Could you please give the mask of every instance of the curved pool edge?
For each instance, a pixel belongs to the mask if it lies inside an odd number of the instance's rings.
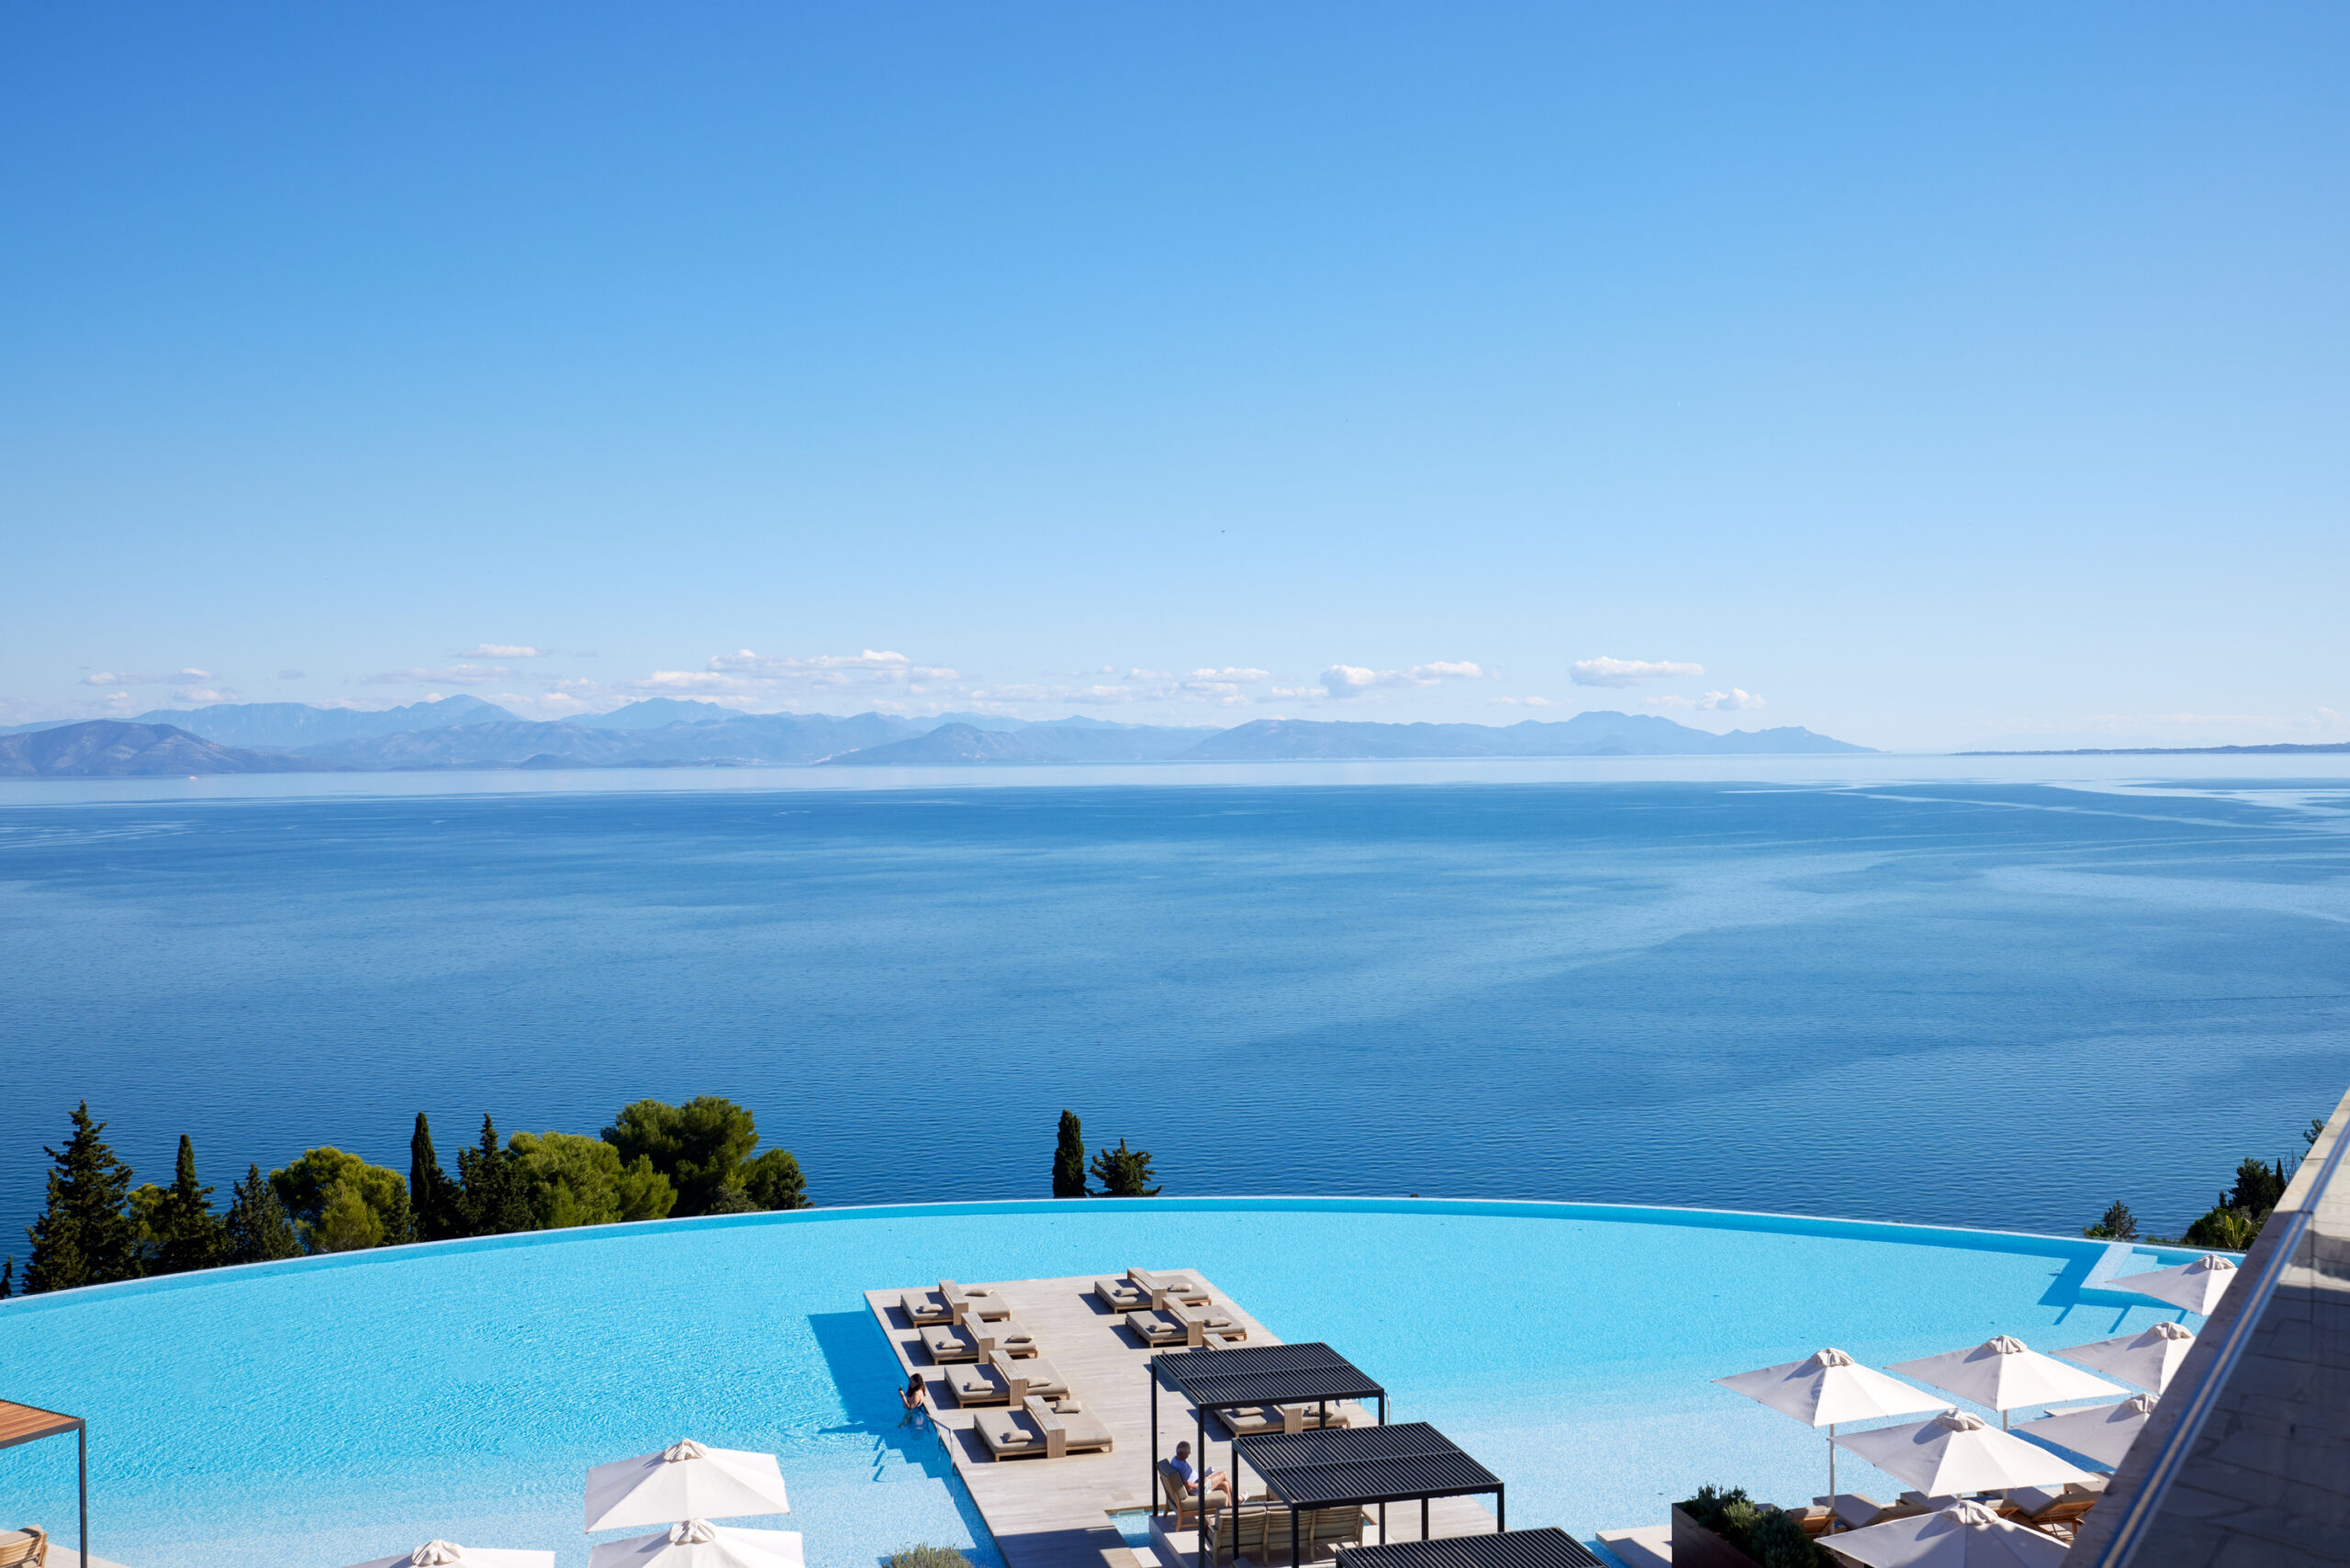
[[[0,1312],[24,1313],[134,1295],[223,1284],[267,1274],[351,1267],[389,1266],[423,1257],[736,1226],[833,1223],[843,1220],[935,1218],[1037,1213],[1053,1210],[1095,1213],[1114,1210],[1165,1213],[1304,1212],[1462,1215],[1474,1217],[1564,1219],[1799,1235],[2065,1258],[2093,1268],[2117,1246],[2168,1262],[2188,1260],[2213,1249],[2028,1232],[1700,1207],[1581,1203],[1553,1200],[1286,1195],[1198,1195],[1182,1197],[975,1200],[838,1206],[617,1223],[407,1244],[209,1269],[0,1300]]]

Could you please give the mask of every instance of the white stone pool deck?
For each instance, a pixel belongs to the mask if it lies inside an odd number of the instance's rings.
[[[1134,1551],[1110,1515],[1152,1507],[1149,1361],[1152,1354],[1093,1294],[1094,1280],[1124,1273],[1121,1267],[1098,1275],[963,1283],[996,1294],[1038,1341],[1041,1352],[1113,1432],[1111,1451],[993,1462],[973,1430],[978,1411],[957,1407],[945,1382],[946,1369],[933,1363],[900,1306],[901,1296],[934,1290],[935,1282],[865,1292],[866,1304],[895,1352],[902,1374],[923,1374],[939,1436],[1010,1568],[1151,1568],[1151,1554]],[[1451,1498],[1434,1502],[1430,1534],[1438,1538],[1493,1531],[1494,1516],[1472,1498]],[[1169,1456],[1178,1441],[1196,1440],[1197,1420],[1186,1399],[1162,1386],[1158,1397],[1158,1452]],[[1200,1270],[1169,1270],[1195,1278],[1248,1333],[1248,1344],[1281,1343]],[[1391,1508],[1390,1535],[1396,1541],[1419,1539],[1419,1508],[1405,1503]],[[1212,1465],[1223,1469],[1230,1463],[1229,1444],[1211,1436]],[[1244,1468],[1241,1489],[1249,1495],[1262,1489]],[[1365,1542],[1380,1540],[1376,1526],[1365,1526]],[[1391,1391],[1391,1419],[1412,1418],[1394,1408]]]

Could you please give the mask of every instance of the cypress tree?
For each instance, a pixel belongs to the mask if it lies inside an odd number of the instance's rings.
[[[154,1272],[172,1273],[215,1267],[226,1258],[229,1238],[222,1222],[212,1211],[213,1187],[199,1185],[191,1139],[185,1133],[180,1141],[173,1182],[162,1207],[157,1232],[158,1249],[153,1263]]]
[[[411,1141],[411,1166],[408,1187],[415,1239],[422,1241],[438,1240],[458,1234],[453,1185],[440,1166],[425,1113],[419,1111]]]
[[[523,1180],[512,1156],[499,1145],[493,1120],[486,1113],[478,1147],[458,1152],[458,1190],[456,1205],[464,1236],[495,1235],[533,1229],[537,1226]]]
[[[1057,1147],[1053,1163],[1052,1193],[1055,1198],[1080,1198],[1088,1196],[1085,1147],[1083,1143],[1080,1118],[1071,1111],[1064,1109],[1059,1117]]]
[[[232,1187],[233,1201],[225,1220],[229,1262],[245,1263],[274,1260],[300,1256],[301,1247],[285,1210],[268,1180],[259,1170],[257,1165],[249,1165],[248,1176]]]
[[[4,1264],[0,1264],[0,1300],[9,1299],[15,1294],[14,1262],[13,1255],[9,1255]]]
[[[101,1138],[106,1124],[92,1122],[84,1100],[73,1114],[73,1132],[63,1150],[44,1149],[52,1159],[45,1210],[28,1232],[33,1249],[24,1284],[28,1294],[132,1278],[140,1272],[137,1226],[127,1210],[131,1171]]]

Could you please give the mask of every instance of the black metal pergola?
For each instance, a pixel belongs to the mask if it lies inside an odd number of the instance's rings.
[[[81,1418],[20,1404],[0,1401],[0,1450],[70,1432],[77,1436],[79,1556],[84,1568],[87,1568],[87,1441],[85,1422]]]
[[[1286,1405],[1321,1405],[1348,1400],[1376,1400],[1382,1427],[1388,1417],[1385,1389],[1323,1342],[1198,1349],[1153,1356],[1147,1367],[1151,1401],[1151,1473],[1146,1493],[1156,1509],[1158,1494],[1158,1390],[1162,1381],[1193,1404],[1198,1421],[1197,1466],[1203,1476],[1207,1467],[1206,1419],[1211,1411]]]
[[[1605,1568],[1600,1558],[1560,1528],[1550,1528],[1370,1546],[1340,1547],[1337,1568]]]
[[[1238,1438],[1235,1442],[1236,1460],[1243,1459],[1291,1513],[1292,1568],[1302,1562],[1298,1516],[1306,1510],[1380,1506],[1382,1540],[1388,1503],[1419,1500],[1422,1506],[1421,1536],[1427,1538],[1431,1499],[1491,1493],[1495,1495],[1497,1528],[1505,1531],[1505,1492],[1502,1481],[1426,1422],[1358,1429],[1331,1428]],[[1234,1529],[1237,1529],[1237,1484],[1234,1487]]]

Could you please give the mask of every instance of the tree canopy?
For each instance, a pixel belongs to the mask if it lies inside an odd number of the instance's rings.
[[[308,1249],[313,1252],[348,1251],[399,1243],[413,1239],[408,1184],[397,1173],[336,1148],[324,1147],[308,1150],[289,1167],[271,1172],[270,1184]]]
[[[677,1192],[643,1154],[625,1165],[617,1148],[599,1138],[552,1131],[543,1134],[517,1133],[509,1140],[523,1194],[539,1228],[558,1228],[667,1217],[677,1204]]]
[[[647,1099],[627,1105],[601,1135],[628,1164],[643,1157],[669,1180],[678,1195],[675,1214],[693,1216],[744,1206],[738,1199],[721,1197],[730,1189],[740,1191],[739,1167],[759,1141],[751,1112],[723,1098],[704,1094],[676,1106]]]
[[[148,1273],[168,1274],[214,1267],[226,1260],[229,1242],[221,1219],[212,1212],[212,1187],[198,1182],[191,1138],[181,1136],[173,1182],[167,1188],[150,1183],[138,1187],[131,1195],[139,1227],[140,1250]]]
[[[129,1207],[130,1168],[118,1158],[102,1137],[106,1124],[93,1121],[84,1101],[72,1114],[73,1132],[62,1149],[46,1148],[53,1165],[47,1176],[47,1204],[28,1233],[33,1247],[24,1282],[28,1294],[134,1278],[141,1271],[138,1227]]]
[[[228,1261],[240,1264],[276,1260],[300,1255],[300,1244],[287,1213],[270,1182],[263,1178],[257,1166],[250,1164],[247,1177],[233,1185],[231,1205],[224,1220],[229,1244]]]
[[[1103,1149],[1097,1154],[1091,1165],[1091,1174],[1104,1196],[1124,1198],[1157,1196],[1162,1189],[1152,1184],[1152,1156],[1147,1150],[1129,1150],[1123,1137],[1115,1150]]]
[[[1052,1170],[1052,1195],[1056,1198],[1080,1198],[1088,1196],[1086,1154],[1080,1118],[1071,1111],[1064,1109],[1059,1117],[1057,1143]]]

